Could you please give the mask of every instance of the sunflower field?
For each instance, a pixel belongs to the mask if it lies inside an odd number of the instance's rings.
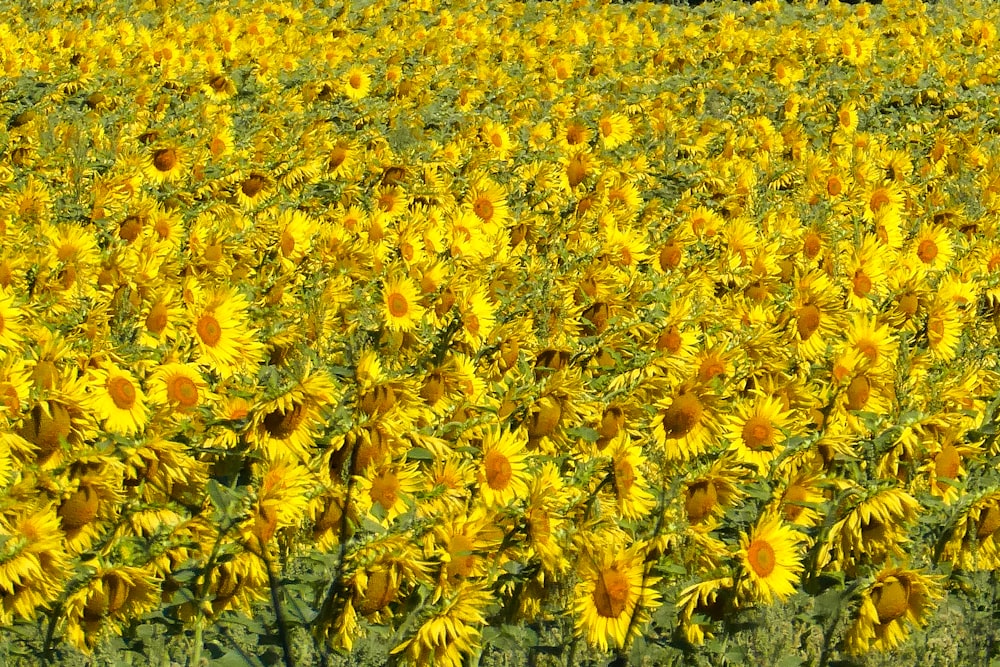
[[[711,665],[1000,664],[1000,95],[999,6],[992,2],[712,2],[693,8],[651,3],[377,0],[89,2],[83,0],[10,2],[0,21],[0,655],[3,665]]]

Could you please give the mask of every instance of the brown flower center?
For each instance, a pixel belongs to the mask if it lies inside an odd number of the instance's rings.
[[[167,392],[168,400],[179,405],[183,408],[190,408],[196,406],[199,400],[198,388],[195,382],[188,377],[181,375],[177,375],[169,380],[167,384]]]
[[[763,416],[755,415],[749,418],[744,425],[742,431],[742,437],[744,442],[749,449],[756,451],[769,450],[773,448],[773,442],[775,434],[775,429],[770,420]]]
[[[304,405],[297,403],[287,410],[281,409],[274,410],[266,415],[263,420],[263,426],[266,432],[272,437],[278,439],[286,439],[294,433],[304,420],[306,415],[306,410]]]
[[[387,510],[393,507],[396,503],[398,499],[401,486],[400,481],[392,471],[385,471],[378,476],[373,480],[369,495],[372,501],[380,505]]]
[[[617,619],[622,615],[626,608],[629,597],[630,586],[626,574],[613,567],[609,569],[603,569],[599,572],[592,597],[598,614],[603,617]]]
[[[685,503],[685,509],[690,523],[694,524],[699,523],[709,516],[717,503],[718,495],[716,485],[710,480],[700,480],[695,482],[688,487],[688,496]]]
[[[691,432],[700,422],[703,412],[703,408],[697,397],[689,392],[677,396],[668,408],[663,412],[662,419],[666,439],[679,439]]]
[[[892,577],[872,592],[872,599],[875,604],[880,624],[886,624],[903,616],[907,612],[910,593],[910,585],[908,581]]]
[[[799,335],[802,341],[808,340],[818,329],[820,325],[821,315],[820,311],[814,304],[808,304],[798,309],[796,316],[797,320],[796,324]]]
[[[938,245],[931,239],[925,239],[918,245],[917,256],[921,261],[928,264],[933,262],[939,253]]]
[[[175,168],[179,160],[176,149],[170,148],[157,150],[153,155],[153,164],[154,168],[161,172],[168,172]]]
[[[407,299],[404,295],[397,292],[391,292],[387,298],[387,305],[390,315],[396,318],[401,318],[406,316],[409,311],[409,303]]]
[[[490,221],[494,214],[494,207],[491,201],[486,196],[479,196],[473,205],[473,211],[477,217],[486,222]]]
[[[494,490],[499,491],[507,488],[512,478],[513,472],[510,460],[501,452],[494,450],[486,454],[484,461],[485,474],[487,482],[490,488]]]

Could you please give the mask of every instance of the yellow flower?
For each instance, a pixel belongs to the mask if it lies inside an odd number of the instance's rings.
[[[210,391],[206,382],[196,367],[192,365],[176,363],[166,363],[156,368],[147,380],[148,392],[147,397],[151,403],[167,406],[176,414],[185,414],[208,404],[216,398]]]
[[[526,461],[527,457],[524,451],[528,435],[524,429],[518,429],[512,432],[500,430],[499,427],[491,427],[482,434],[482,458],[478,474],[479,492],[487,506],[506,506],[516,499],[525,499],[528,494]]]
[[[666,457],[670,460],[688,460],[704,453],[713,442],[713,437],[718,427],[712,410],[713,396],[707,390],[694,387],[681,387],[667,400],[657,403],[658,412],[653,422],[653,434],[659,444],[665,448]]]
[[[611,546],[604,548],[592,558],[587,559],[581,564],[580,580],[575,589],[574,611],[576,616],[576,633],[585,637],[589,644],[606,651],[611,647],[625,648],[634,637],[640,634],[650,612],[660,606],[660,598],[655,589],[658,578],[647,576],[642,550],[638,545],[622,550]]]
[[[144,169],[144,173],[147,179],[155,183],[162,183],[176,180],[181,177],[185,169],[184,154],[180,147],[172,145],[166,145],[154,148],[148,152]]]
[[[599,135],[604,148],[611,151],[632,139],[633,131],[631,122],[626,115],[618,113],[611,113],[601,118],[598,122]]]
[[[732,595],[734,583],[732,577],[720,577],[706,580],[690,586],[682,591],[677,600],[676,606],[680,610],[681,622],[685,638],[692,646],[702,646],[707,638],[713,637],[710,623],[695,622],[695,615],[707,617],[709,621],[721,620],[725,611],[726,602]]]
[[[363,99],[369,94],[371,87],[371,77],[365,69],[359,66],[352,66],[344,76],[342,82],[342,89],[346,97],[354,102]]]
[[[383,315],[386,327],[394,331],[411,331],[416,328],[423,315],[424,309],[419,303],[419,290],[411,279],[405,276],[401,276],[387,280],[383,292]]]
[[[767,474],[771,462],[779,456],[786,437],[785,433],[793,426],[793,414],[785,410],[780,399],[774,397],[761,395],[751,403],[745,403],[737,408],[736,413],[730,419],[730,426],[727,435],[731,443],[730,447],[739,461],[752,465],[762,474]]]
[[[140,433],[146,428],[148,415],[145,403],[146,398],[136,379],[128,372],[109,364],[106,367],[90,371],[89,394],[89,404],[107,430],[126,435]]]
[[[894,567],[884,569],[876,576],[875,581],[862,592],[858,614],[847,633],[844,644],[848,652],[855,655],[862,655],[872,650],[885,651],[895,649],[908,637],[910,626],[922,627],[926,625],[937,601],[943,597],[944,593],[937,576],[923,575],[920,571]]]
[[[646,461],[642,454],[641,444],[632,444],[627,438],[622,438],[612,453],[612,463],[614,474],[614,488],[618,511],[623,518],[633,520],[650,515],[656,504],[655,498],[649,491],[649,486],[643,471]]]
[[[797,582],[803,570],[802,561],[802,541],[795,531],[787,526],[777,517],[764,515],[758,522],[756,527],[749,533],[741,535],[739,556],[743,574],[737,586],[739,596],[770,603],[772,599],[785,600],[795,592]]]
[[[203,296],[198,304],[191,307],[191,333],[196,346],[198,364],[213,369],[225,378],[254,367],[259,363],[263,355],[263,346],[254,339],[255,332],[247,327],[247,299],[234,289],[214,291]]]
[[[19,348],[19,344],[22,339],[21,328],[21,321],[23,317],[23,310],[15,304],[15,295],[4,288],[0,288],[0,348],[4,348],[9,352],[16,352]]]

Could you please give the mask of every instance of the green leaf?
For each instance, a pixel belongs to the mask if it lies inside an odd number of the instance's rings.
[[[428,461],[433,461],[435,457],[429,450],[421,447],[411,447],[406,454],[408,460],[413,461],[419,461],[423,460]]]
[[[572,438],[577,438],[582,439],[587,442],[595,442],[599,439],[599,434],[595,429],[588,427],[576,427],[567,429],[566,434]]]
[[[212,503],[222,514],[229,516],[235,501],[231,491],[226,487],[223,486],[213,479],[209,479],[207,483],[207,492]]]
[[[786,655],[775,664],[775,667],[800,667],[805,663],[801,657],[794,655]]]

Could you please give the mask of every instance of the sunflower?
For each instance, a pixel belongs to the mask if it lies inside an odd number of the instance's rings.
[[[274,182],[269,176],[258,171],[251,171],[243,174],[236,174],[232,182],[235,188],[235,202],[244,210],[253,210],[258,208],[271,197],[274,192]]]
[[[464,582],[432,604],[422,624],[412,636],[391,650],[391,654],[402,654],[412,665],[435,665],[439,667],[463,667],[469,656],[479,649],[481,638],[481,628],[486,625],[487,608],[494,604],[493,596],[479,583]]]
[[[361,510],[374,520],[386,526],[390,525],[395,519],[408,510],[413,501],[411,496],[422,488],[422,479],[419,473],[417,464],[394,463],[384,457],[381,461],[373,461],[364,472],[357,477],[358,501]]]
[[[902,547],[907,540],[903,524],[915,519],[920,506],[915,498],[903,490],[894,488],[883,488],[870,491],[851,507],[847,509],[843,517],[833,524],[818,555],[817,564],[820,568],[839,568],[851,572],[866,559],[880,564],[889,556],[904,557]]]
[[[139,337],[140,344],[150,348],[159,348],[163,342],[176,340],[179,330],[179,326],[184,320],[185,310],[176,297],[173,289],[169,288],[164,289],[154,292],[147,307],[142,311],[143,317]]]
[[[433,544],[428,545],[438,556],[442,566],[438,576],[438,592],[447,590],[465,581],[479,579],[489,571],[491,555],[496,553],[503,539],[503,534],[496,522],[497,516],[480,504],[469,510],[463,509],[454,515],[441,519],[433,535]]]
[[[847,333],[847,347],[860,354],[869,367],[881,372],[889,369],[895,359],[897,343],[888,325],[882,324],[875,320],[860,314],[855,314]]]
[[[633,128],[631,122],[627,116],[619,113],[611,113],[602,117],[598,122],[598,130],[602,145],[607,150],[613,150],[631,140],[633,133]]]
[[[904,642],[908,635],[910,626],[922,627],[926,625],[937,601],[945,595],[939,577],[899,567],[884,568],[877,574],[874,582],[862,591],[858,613],[845,638],[845,646],[848,652],[854,655],[866,654],[872,650],[883,651],[894,649]]]
[[[561,573],[568,569],[569,565],[562,543],[565,521],[564,508],[568,506],[574,492],[572,488],[568,488],[561,477],[557,467],[553,463],[547,462],[533,475],[525,515],[529,555],[533,552],[541,561],[543,571],[553,575]]]
[[[393,331],[401,331],[405,332],[414,330],[424,314],[424,310],[419,301],[419,291],[415,283],[409,277],[400,276],[387,280],[383,292],[384,316],[386,327]]]
[[[731,601],[734,591],[734,582],[732,577],[724,576],[703,581],[690,586],[683,590],[678,597],[676,605],[680,612],[680,623],[686,640],[693,646],[702,646],[707,638],[713,638],[712,622],[722,620],[726,611],[726,602]]]
[[[335,401],[333,384],[324,372],[310,372],[307,368],[303,378],[274,398],[260,402],[252,408],[249,427],[245,435],[247,442],[256,449],[262,450],[270,461],[286,460],[307,461],[321,425],[326,407]]]
[[[811,361],[825,355],[840,325],[842,311],[838,307],[835,287],[824,272],[816,270],[800,278],[797,285],[797,295],[790,316],[789,324],[797,352],[803,359]]]
[[[487,179],[476,181],[470,188],[465,199],[466,204],[481,222],[485,225],[492,225],[491,229],[498,229],[506,224],[510,218],[510,214],[507,202],[507,194],[503,187]]]
[[[779,512],[784,521],[794,526],[810,527],[818,525],[822,521],[823,517],[820,512],[820,508],[826,501],[825,491],[823,487],[823,478],[819,473],[803,471],[783,482],[782,486],[775,490],[774,501],[774,510]]]
[[[928,346],[934,359],[940,361],[951,361],[956,357],[963,330],[963,323],[961,319],[961,313],[956,305],[952,302],[937,298],[928,308],[926,327]]]
[[[284,209],[277,217],[275,222],[278,233],[277,245],[283,266],[290,269],[296,265],[308,254],[312,247],[312,240],[317,228],[317,223],[302,211],[294,209]]]
[[[89,405],[107,430],[126,435],[140,433],[146,428],[148,417],[145,396],[138,382],[129,372],[108,363],[104,368],[90,370],[89,376]]]
[[[514,144],[511,138],[509,130],[502,124],[489,120],[487,120],[480,129],[480,135],[483,141],[494,158],[498,160],[507,160],[510,156],[514,148]]]
[[[244,539],[253,546],[255,540],[259,548],[264,549],[278,529],[296,527],[304,521],[308,507],[308,495],[318,487],[318,479],[305,467],[295,463],[272,461],[257,486],[256,502],[252,509],[251,516],[239,526]]]
[[[780,399],[772,396],[759,395],[753,402],[747,402],[737,408],[735,413],[730,417],[727,435],[731,443],[730,447],[738,461],[752,465],[762,474],[766,474],[771,463],[781,454],[787,433],[791,430],[794,423],[794,416],[792,412],[785,409]]]
[[[940,226],[925,226],[917,232],[911,242],[910,251],[927,271],[939,271],[949,266],[954,256],[954,250],[948,229]]]
[[[646,461],[640,444],[631,444],[626,438],[622,438],[611,453],[616,504],[621,517],[628,520],[638,519],[652,512],[656,504],[655,498],[649,490],[650,486],[647,481],[643,470],[646,466]]]
[[[584,558],[581,564],[580,579],[575,588],[575,599],[573,605],[576,617],[576,633],[586,638],[589,644],[607,652],[610,646],[624,648],[640,633],[651,612],[660,605],[660,597],[655,588],[658,579],[647,575],[643,549],[638,543],[626,549],[616,548],[611,544],[590,558]]]
[[[667,460],[688,460],[705,453],[713,443],[717,428],[713,407],[715,396],[706,389],[695,386],[690,387],[685,385],[680,387],[669,398],[656,403],[657,414],[652,423],[654,439],[664,448]]]
[[[233,289],[212,291],[199,298],[189,309],[191,320],[191,334],[196,346],[196,358],[199,365],[208,367],[219,373],[222,378],[227,378],[238,372],[242,372],[256,366],[263,358],[263,346],[255,340],[256,332],[247,326],[247,317],[248,302],[242,294]]]
[[[147,396],[150,403],[166,406],[176,415],[185,415],[203,406],[209,405],[218,398],[209,390],[208,385],[195,365],[176,363],[166,363],[154,369],[147,382],[148,391]]]
[[[981,492],[959,516],[947,534],[948,539],[942,550],[942,559],[962,569],[972,571],[990,571],[1000,568],[1000,492],[994,489]]]
[[[64,605],[67,639],[73,645],[85,651],[92,650],[103,634],[109,632],[121,633],[128,618],[150,612],[160,601],[160,593],[151,573],[141,568],[126,566],[99,568],[89,582],[69,595]]]
[[[763,515],[750,533],[741,535],[739,556],[743,574],[736,587],[739,598],[770,603],[774,597],[784,601],[795,592],[796,584],[803,570],[802,559],[802,540],[794,530],[782,522],[778,517]]]
[[[493,426],[482,434],[482,460],[478,474],[479,492],[488,507],[503,507],[509,505],[513,500],[526,498],[528,491],[525,446],[527,442],[527,434],[525,430],[505,431]]]
[[[345,96],[352,101],[358,101],[368,96],[371,89],[371,76],[365,69],[359,66],[352,66],[343,77],[342,82],[342,89]]]
[[[60,528],[60,520],[50,505],[41,509],[9,511],[0,519],[0,533],[6,546],[0,556],[0,622],[10,626],[15,617],[26,620],[34,620],[41,610],[51,604],[67,589],[70,573],[70,558],[65,549],[65,537]]]
[[[0,347],[16,354],[19,348],[19,344],[22,339],[22,327],[23,309],[15,304],[15,296],[5,288],[0,288]]]

